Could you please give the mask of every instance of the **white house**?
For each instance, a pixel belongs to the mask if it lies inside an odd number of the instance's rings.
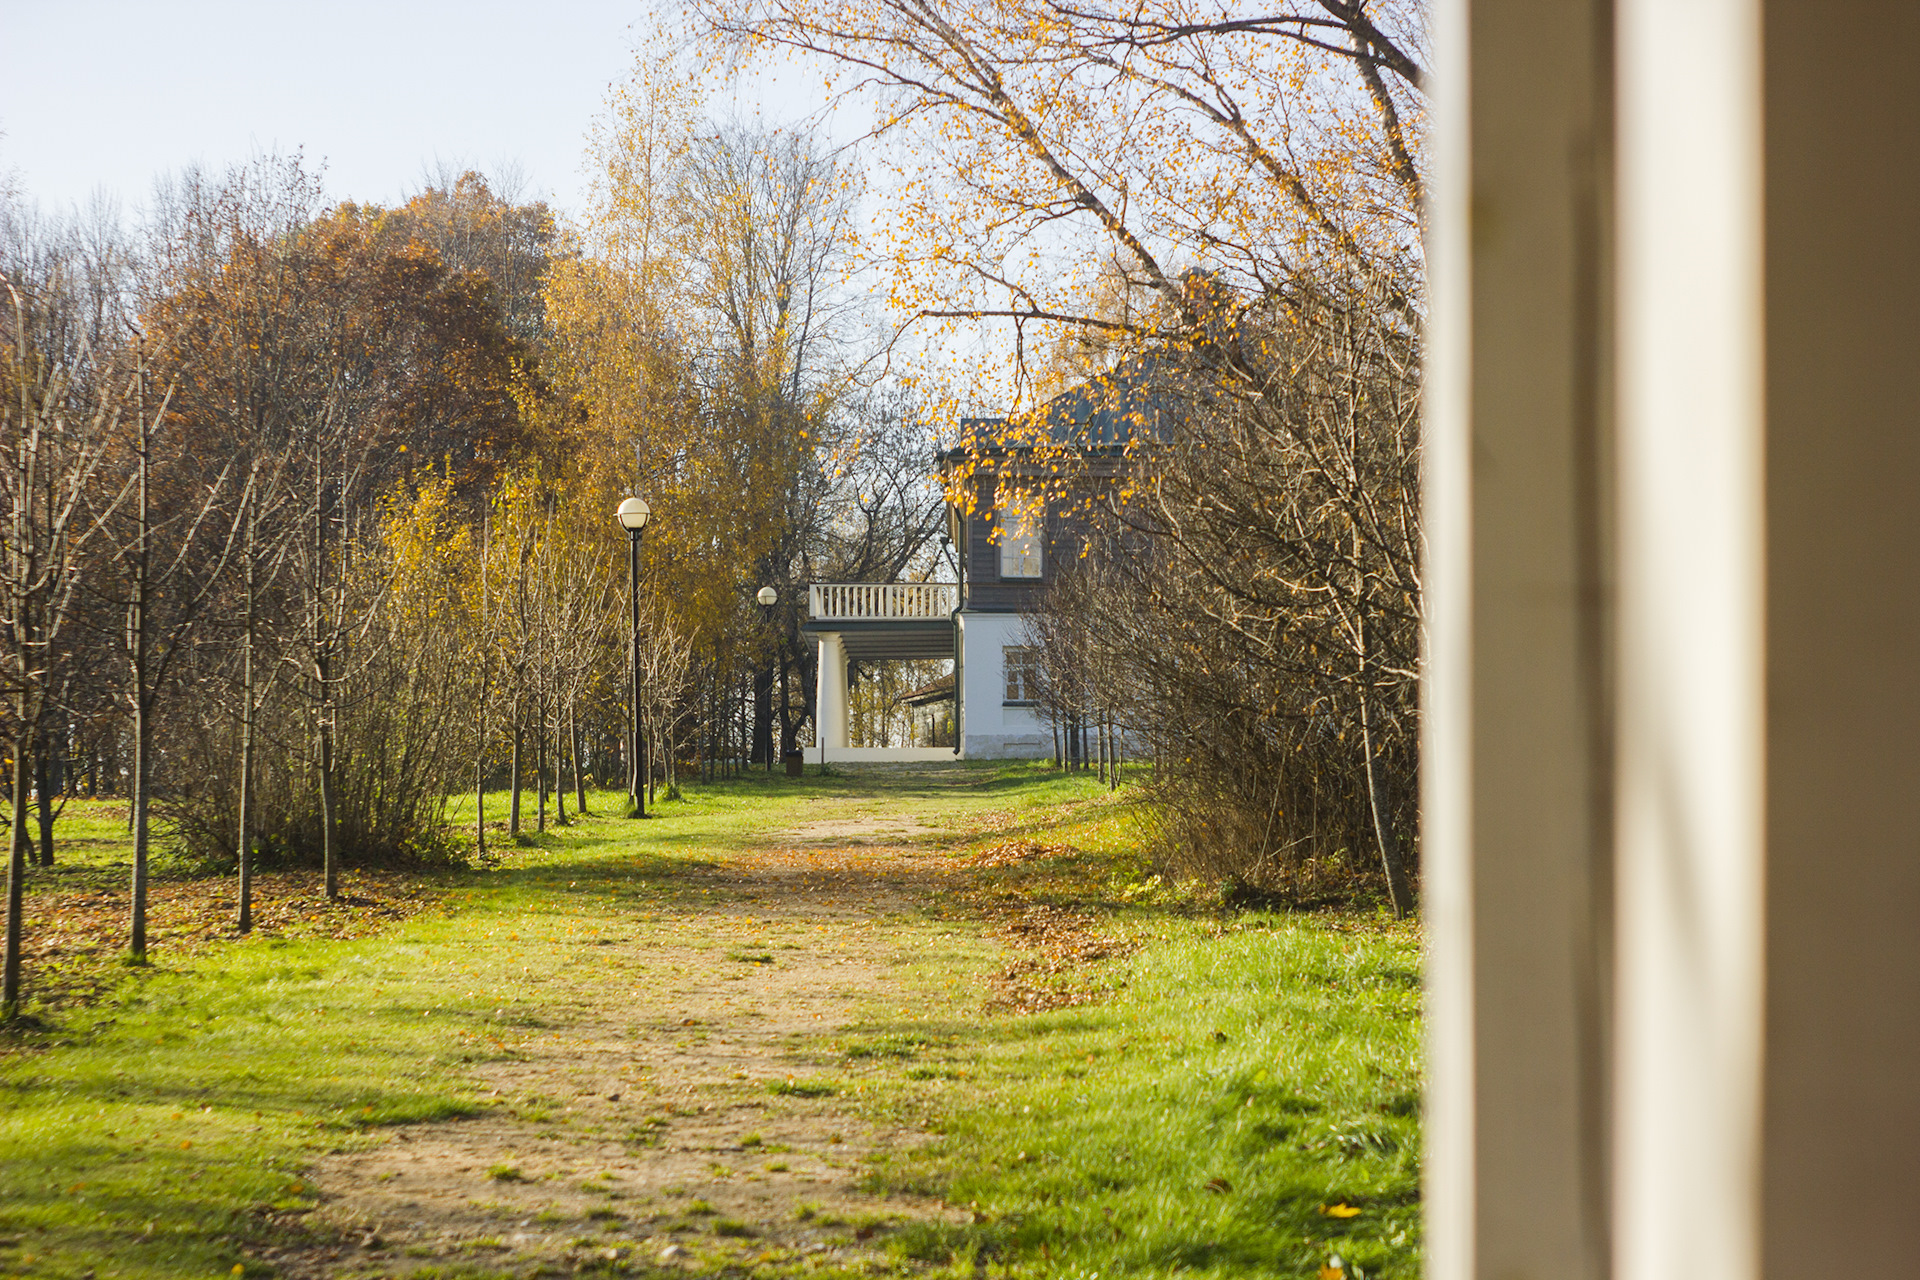
[[[1146,390],[1150,368],[1144,361],[1130,361],[1107,375],[1063,393],[1019,420],[969,419],[959,444],[938,456],[949,494],[949,538],[960,570],[958,583],[811,584],[806,632],[819,644],[816,740],[808,755],[820,761],[889,761],[1047,757],[1055,750],[1055,733],[1035,703],[1028,622],[1059,565],[1078,557],[1083,535],[1054,484],[1041,485],[1063,449],[1075,454],[1084,483],[1097,485],[1121,473],[1129,443],[1154,425],[1157,411]],[[847,661],[851,659],[944,658],[954,661],[956,747],[854,748],[847,733]]]

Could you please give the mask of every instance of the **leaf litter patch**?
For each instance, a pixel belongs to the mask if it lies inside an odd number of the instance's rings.
[[[1067,844],[1049,844],[1029,839],[1014,839],[996,844],[969,856],[965,861],[970,867],[992,869],[1050,860],[1069,860],[1079,856],[1079,851]]]
[[[1110,996],[1121,984],[1100,965],[1138,951],[1140,944],[1099,931],[1090,913],[1047,905],[1021,907],[992,931],[995,936],[1027,953],[989,977],[995,993],[985,1005],[989,1011],[1028,1014],[1095,1003]]]
[[[31,996],[39,1007],[52,1010],[96,1001],[124,977],[121,959],[127,950],[130,888],[98,872],[28,894],[24,910],[25,964],[31,976]],[[254,877],[253,938],[350,940],[368,935],[435,905],[442,895],[436,886],[422,883],[416,872],[344,869],[341,876],[342,898],[330,901],[319,891],[317,874],[311,871],[259,874]],[[154,958],[188,957],[242,938],[236,927],[237,891],[232,877],[153,881],[148,892],[148,948]]]

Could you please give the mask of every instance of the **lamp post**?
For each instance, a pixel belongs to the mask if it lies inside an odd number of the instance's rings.
[[[630,546],[629,567],[631,677],[630,775],[628,816],[645,818],[646,785],[642,717],[642,671],[639,629],[640,623],[639,580],[642,533],[650,515],[649,505],[636,495],[622,500],[616,511],[618,522],[628,533]]]
[[[755,599],[763,609],[769,609],[777,602],[778,594],[772,585],[764,585],[756,592]],[[777,732],[775,726],[770,723],[769,730],[770,738],[766,764],[767,770],[770,775],[774,772],[774,758],[777,753]],[[772,677],[769,676],[769,696],[772,692]]]

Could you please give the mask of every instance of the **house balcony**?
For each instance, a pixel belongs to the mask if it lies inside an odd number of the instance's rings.
[[[812,622],[943,621],[950,618],[958,602],[959,592],[956,583],[815,583],[809,587],[809,617]]]
[[[956,610],[960,597],[956,583],[816,583],[809,586],[808,617],[801,630],[819,643],[816,747],[824,763],[830,751],[835,759],[877,761],[951,759],[956,748],[853,748],[848,745],[847,714],[848,664],[850,660],[953,659],[957,656]]]
[[[809,586],[809,616],[802,632],[819,637],[836,636],[847,657],[861,660],[951,658],[954,652],[954,613],[960,598],[956,583],[816,583]]]

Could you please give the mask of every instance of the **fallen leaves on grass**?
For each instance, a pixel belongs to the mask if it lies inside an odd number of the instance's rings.
[[[119,873],[65,874],[28,895],[24,914],[25,956],[33,1000],[53,1009],[97,1000],[122,977],[121,959],[127,948],[131,896]],[[431,906],[441,895],[406,872],[368,870],[342,873],[342,898],[330,901],[320,892],[318,873],[305,871],[264,874],[254,877],[254,935],[262,937],[349,939],[364,936]],[[231,877],[154,881],[148,894],[148,952],[152,958],[193,956],[216,944],[236,939],[237,889]]]
[[[1138,944],[1097,931],[1091,914],[1040,904],[1020,909],[994,932],[1003,939],[1033,954],[1010,964],[989,978],[997,992],[986,1008],[1024,1014],[1094,1003],[1112,991],[1112,983],[1092,981],[1088,968],[1100,962],[1121,957],[1138,949]]]
[[[1065,859],[1077,856],[1078,851],[1068,844],[1048,844],[1029,839],[1016,839],[999,843],[971,855],[965,860],[968,866],[979,868],[998,868],[1047,859]]]

